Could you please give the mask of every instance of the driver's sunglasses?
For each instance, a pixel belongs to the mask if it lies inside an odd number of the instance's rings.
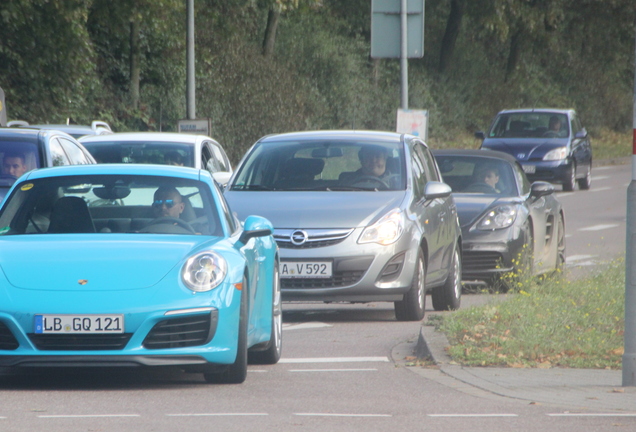
[[[171,208],[174,207],[174,206],[179,203],[176,202],[172,199],[169,199],[165,200],[155,200],[152,205],[154,207],[161,208],[164,204],[167,208]]]

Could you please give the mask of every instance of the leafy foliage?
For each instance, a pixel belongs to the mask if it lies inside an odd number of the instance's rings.
[[[441,146],[448,146],[466,134],[485,129],[496,112],[505,108],[548,106],[576,108],[594,138],[629,131],[632,122],[633,46],[633,0],[489,0],[478,2],[452,0],[462,8],[452,50],[440,72],[440,53],[451,7],[451,0],[426,0],[425,58],[409,60],[409,106],[430,111],[429,138]],[[368,0],[196,0],[197,118],[211,117],[215,137],[228,148],[234,163],[257,138],[268,133],[302,129],[351,128],[394,130],[400,92],[399,61],[392,59],[369,59],[371,4]],[[116,130],[174,130],[178,120],[185,117],[186,39],[185,1],[173,0],[4,0],[0,5],[0,86],[5,90],[8,118],[42,122],[108,120]],[[137,109],[131,102],[131,21],[139,25],[140,103]],[[262,48],[268,13],[273,7],[281,11],[273,54],[264,59]]]

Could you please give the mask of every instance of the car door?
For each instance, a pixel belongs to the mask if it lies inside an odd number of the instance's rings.
[[[573,114],[570,119],[570,123],[572,138],[572,156],[577,165],[577,174],[579,176],[587,172],[588,166],[591,168],[592,154],[591,149],[590,140],[577,115]],[[579,138],[577,138],[577,134],[579,134]]]
[[[427,183],[432,180],[432,174],[423,143],[418,140],[412,140],[410,147],[410,156],[414,196],[411,206],[411,212],[416,215],[424,234],[428,247],[428,255],[427,284],[435,285],[446,278],[445,268],[443,264],[445,242],[444,237],[444,220],[447,216],[444,199],[425,200],[425,188]]]
[[[518,163],[513,166],[515,176],[520,188],[520,195],[525,197],[525,203],[530,221],[532,232],[532,244],[531,246],[534,259],[534,270],[538,271],[543,268],[547,267],[546,260],[549,250],[546,246],[546,236],[548,227],[553,226],[557,222],[552,220],[554,217],[554,209],[551,208],[551,202],[544,197],[535,197],[530,195],[531,189],[530,184],[521,167]]]

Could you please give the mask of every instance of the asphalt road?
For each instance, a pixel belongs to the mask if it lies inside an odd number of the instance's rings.
[[[636,430],[636,417],[619,417],[606,416],[580,417],[563,415],[567,410],[555,405],[532,404],[475,389],[464,388],[454,381],[440,377],[435,368],[414,374],[413,349],[421,324],[417,322],[396,322],[391,303],[360,305],[284,304],[284,354],[280,364],[272,366],[250,366],[247,381],[241,385],[208,385],[196,374],[188,375],[172,371],[110,370],[44,370],[21,375],[0,377],[0,431],[187,431],[191,430],[338,431],[424,430],[431,431],[467,430],[472,431],[565,431]],[[565,206],[566,218],[568,270],[572,278],[601,268],[604,262],[624,254],[626,189],[631,177],[631,166],[595,168],[592,190],[558,194]],[[462,308],[486,302],[485,295],[464,295]]]

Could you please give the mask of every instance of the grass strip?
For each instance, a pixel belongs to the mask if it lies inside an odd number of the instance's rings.
[[[623,349],[625,272],[624,258],[612,262],[599,273],[580,280],[570,281],[558,277],[520,282],[515,290],[505,294],[509,299],[429,318],[428,325],[434,325],[447,336],[450,344],[448,351],[453,360],[460,364],[474,366],[536,367],[541,368],[561,367],[621,369]]]

